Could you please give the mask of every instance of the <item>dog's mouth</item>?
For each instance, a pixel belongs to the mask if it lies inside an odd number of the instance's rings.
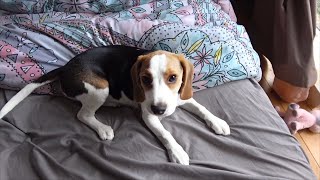
[[[161,114],[155,113],[151,110],[151,108],[148,109],[148,110],[150,114],[157,116],[160,120],[161,119],[171,115],[174,113],[175,109],[171,110],[173,109],[168,108],[162,113]]]
[[[148,113],[152,114],[153,115],[159,117],[157,118],[162,118],[168,116],[167,113],[167,111],[165,111],[162,113],[157,113],[156,111],[156,113],[152,111],[151,107],[149,106],[147,109]]]
[[[165,117],[166,115],[166,111],[160,112],[153,112],[150,107],[148,110],[150,114],[154,115],[158,117]]]
[[[155,104],[153,107],[153,103],[147,104],[148,103],[144,104],[144,102],[141,107],[142,109],[147,110],[145,111],[151,115],[158,116],[156,117],[161,118],[166,117],[170,115],[174,112],[175,108],[173,109],[167,105],[159,105],[155,106]]]

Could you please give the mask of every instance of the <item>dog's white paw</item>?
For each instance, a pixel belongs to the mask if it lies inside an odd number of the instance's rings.
[[[169,157],[172,162],[177,163],[184,165],[189,165],[189,157],[188,155],[178,143],[177,145],[173,146],[169,149],[168,150]]]
[[[110,126],[104,125],[100,126],[99,126],[97,130],[97,132],[99,136],[102,140],[112,140],[114,138],[114,134],[113,130]]]
[[[215,132],[217,134],[225,135],[229,135],[230,133],[230,128],[228,124],[223,120],[219,119],[215,119],[214,121],[207,121],[207,125],[212,128]]]

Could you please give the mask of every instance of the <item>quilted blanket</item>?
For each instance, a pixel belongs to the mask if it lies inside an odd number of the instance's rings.
[[[232,81],[249,78],[260,80],[261,76],[259,57],[253,48],[244,27],[236,24],[234,14],[229,1],[223,0],[218,1],[206,0],[117,0],[106,1],[78,0],[71,1],[59,0],[53,1],[49,0],[31,1],[10,1],[0,0],[0,7],[2,15],[0,17],[0,87],[8,89],[19,89],[44,74],[67,63],[75,55],[93,47],[119,44],[148,49],[160,49],[183,54],[194,64],[195,70],[193,85],[194,91],[212,87]],[[36,91],[40,93],[56,93],[55,85],[48,85]]]

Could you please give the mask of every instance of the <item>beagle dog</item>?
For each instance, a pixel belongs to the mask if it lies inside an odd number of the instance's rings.
[[[168,151],[169,157],[172,162],[189,165],[189,156],[166,129],[162,125],[160,120],[164,117],[171,115],[178,106],[200,117],[218,134],[226,135],[230,134],[230,128],[226,122],[210,113],[207,109],[198,103],[192,98],[193,94],[192,89],[193,65],[183,55],[179,55],[164,51],[149,51],[126,46],[115,46],[98,47],[91,49],[74,57],[64,66],[54,70],[42,76],[34,82],[27,85],[12,98],[8,102],[0,111],[0,119],[37,88],[54,81],[59,81],[62,91],[68,97],[79,101],[83,104],[77,115],[78,119],[97,132],[97,133],[102,140],[112,140],[114,136],[113,129],[109,126],[102,123],[96,119],[95,114],[98,108],[104,104],[112,106],[117,105],[127,105],[141,108],[142,118],[148,127],[161,141]]]

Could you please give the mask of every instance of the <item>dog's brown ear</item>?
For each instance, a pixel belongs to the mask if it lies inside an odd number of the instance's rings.
[[[177,55],[177,56],[180,62],[182,67],[183,67],[183,73],[182,84],[179,91],[180,95],[180,99],[184,100],[192,98],[193,94],[192,86],[192,82],[194,73],[194,67],[192,63],[187,60],[184,56],[184,55],[181,54]]]
[[[142,87],[139,74],[141,69],[142,63],[144,61],[145,57],[142,55],[138,57],[136,62],[135,63],[132,67],[131,69],[131,73],[133,88],[133,99],[137,102],[143,102],[145,98],[144,91]]]

